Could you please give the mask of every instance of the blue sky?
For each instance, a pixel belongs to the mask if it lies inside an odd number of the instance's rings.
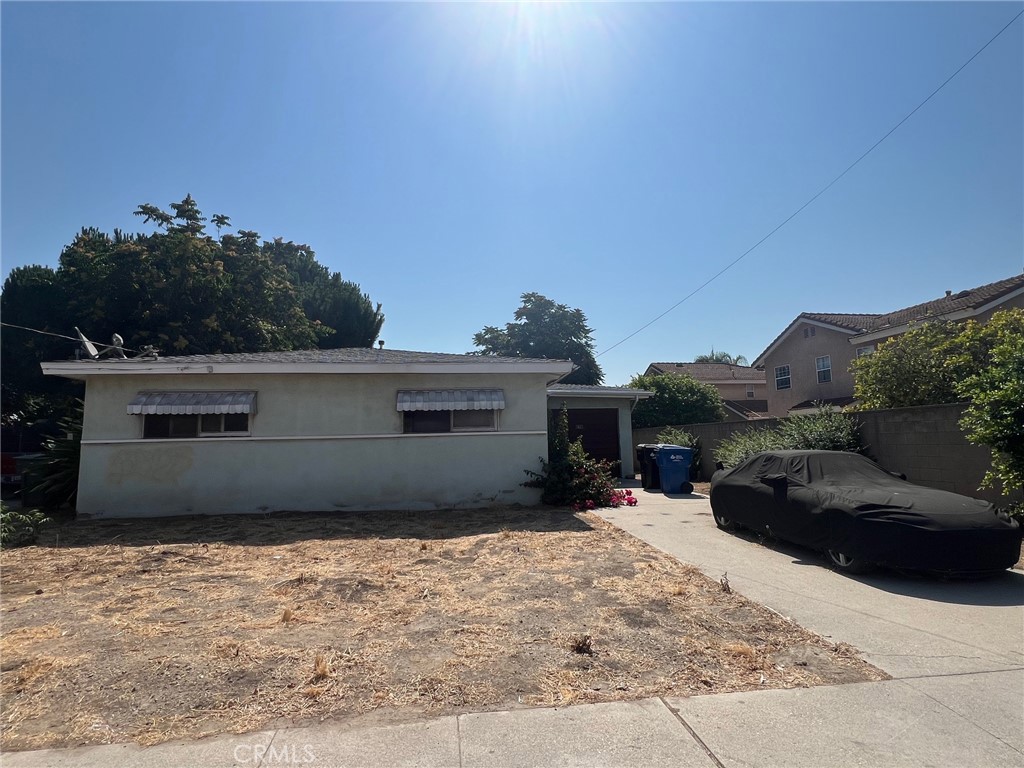
[[[2,274],[26,262],[56,265],[61,250],[82,226],[146,230],[132,212],[142,201],[166,206],[191,192],[204,212],[231,215],[233,226],[310,244],[321,262],[361,285],[388,316],[381,336],[391,348],[465,353],[476,330],[509,322],[523,292],[536,291],[586,312],[601,353],[674,304],[763,237],[879,139],[1024,7],[1022,3],[586,3],[582,4],[360,3],[2,3]],[[1024,264],[1024,17],[846,177],[730,271],[655,324],[599,358],[609,384],[622,384],[653,361],[684,361],[713,347],[753,358],[800,312],[885,312],[1019,273]]]

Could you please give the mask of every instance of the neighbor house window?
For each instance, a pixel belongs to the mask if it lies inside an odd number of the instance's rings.
[[[397,394],[397,408],[403,415],[403,433],[439,433],[496,431],[498,426],[498,412],[505,408],[504,391],[499,389],[482,389],[478,390],[400,390]]]
[[[831,364],[830,356],[826,355],[827,356],[817,357],[815,360],[817,375],[818,384],[831,382],[832,379]]]
[[[871,354],[875,351],[873,346],[865,346],[861,347],[858,347],[856,351],[857,357],[867,356]]]
[[[803,334],[804,338],[815,337],[816,331],[815,327],[811,326],[806,326],[803,330]]]
[[[791,388],[791,382],[790,365],[775,366],[775,374],[776,390],[782,390]]]
[[[746,385],[746,397],[752,399],[755,395],[755,390],[754,385]]]

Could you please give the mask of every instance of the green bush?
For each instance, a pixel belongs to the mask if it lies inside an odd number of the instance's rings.
[[[722,441],[715,453],[716,460],[728,467],[735,466],[756,453],[777,450],[832,450],[856,452],[862,452],[859,431],[859,425],[850,415],[822,407],[817,413],[787,417],[775,428],[757,428],[744,432],[737,433]]]
[[[46,520],[46,516],[43,512],[33,509],[28,510],[12,509],[0,501],[0,547],[5,549],[33,544],[37,538],[41,524]]]
[[[26,482],[25,495],[37,500],[39,505],[48,509],[56,509],[67,505],[74,506],[76,502],[81,451],[83,406],[80,400],[73,414],[58,421],[64,436],[50,439],[43,444],[45,455],[31,471]]]
[[[549,430],[549,460],[541,459],[541,471],[523,470],[530,478],[523,486],[542,489],[541,501],[545,504],[556,506],[566,506],[576,509],[592,509],[597,507],[616,506],[621,502],[612,481],[612,466],[610,462],[594,459],[585,452],[579,439],[569,444],[567,407],[563,404],[554,424],[554,429]]]

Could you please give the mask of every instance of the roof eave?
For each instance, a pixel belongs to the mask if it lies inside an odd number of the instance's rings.
[[[296,363],[230,363],[220,362],[188,363],[149,360],[73,361],[41,363],[43,374],[83,380],[91,376],[124,375],[146,376],[155,375],[190,375],[349,374],[552,374],[564,375],[572,370],[573,364],[567,361],[493,362],[482,359],[462,362],[422,362],[400,363],[365,362],[323,363],[308,362]]]
[[[752,362],[750,367],[754,368],[765,365],[766,358],[787,338],[796,327],[798,323],[803,322],[812,325],[852,335],[856,334],[856,331],[833,324],[807,317],[804,313],[794,319],[758,357]]]

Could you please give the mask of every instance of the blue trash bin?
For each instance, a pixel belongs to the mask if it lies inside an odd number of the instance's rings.
[[[689,494],[693,492],[693,486],[690,481],[690,468],[692,460],[693,449],[674,445],[660,445],[656,455],[656,460],[660,475],[662,489],[665,494],[676,493]]]

